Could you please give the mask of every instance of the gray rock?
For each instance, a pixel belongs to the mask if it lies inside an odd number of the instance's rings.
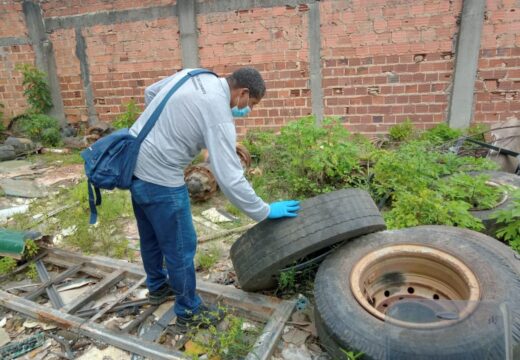
[[[31,152],[35,150],[36,146],[31,140],[26,138],[8,137],[6,141],[5,140],[4,145],[8,145],[12,146],[17,154],[23,154]]]
[[[0,145],[0,161],[12,160],[16,158],[17,157],[14,146],[9,145]]]

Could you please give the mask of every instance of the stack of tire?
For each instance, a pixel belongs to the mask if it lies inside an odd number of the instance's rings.
[[[241,289],[248,291],[268,290],[276,286],[280,273],[289,269],[300,269],[306,265],[322,261],[317,272],[314,289],[315,305],[314,314],[320,342],[334,359],[350,359],[348,351],[362,352],[367,359],[520,359],[520,260],[511,249],[490,236],[465,229],[443,226],[426,226],[397,230],[387,230],[380,212],[368,193],[359,189],[344,189],[302,201],[298,218],[290,219],[266,220],[258,224],[243,235],[232,245],[231,256]],[[475,214],[486,217],[490,214]]]

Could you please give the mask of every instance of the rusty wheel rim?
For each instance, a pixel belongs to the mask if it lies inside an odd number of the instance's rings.
[[[432,328],[445,326],[461,321],[472,313],[476,308],[481,296],[480,286],[477,278],[473,271],[460,260],[452,255],[438,249],[426,246],[409,244],[411,245],[395,245],[382,248],[369,253],[356,263],[350,275],[351,292],[363,308],[376,318],[404,327],[421,328]],[[413,303],[439,314],[457,314],[456,319],[445,320],[441,317],[434,321],[424,322],[403,321],[392,317],[387,314],[388,309],[395,305],[402,304],[401,300],[405,303]]]

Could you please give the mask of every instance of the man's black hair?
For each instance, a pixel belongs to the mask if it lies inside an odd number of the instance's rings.
[[[266,90],[265,83],[260,73],[255,69],[251,67],[245,67],[237,70],[232,73],[228,78],[230,85],[234,88],[245,88],[249,89],[250,96],[257,99],[261,99],[265,94]]]

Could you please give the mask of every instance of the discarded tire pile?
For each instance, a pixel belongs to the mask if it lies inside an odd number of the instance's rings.
[[[296,219],[267,220],[256,225],[236,241],[231,250],[231,257],[239,282],[243,289],[251,291],[273,288],[280,272],[291,266],[300,266],[325,259],[321,264],[315,279],[315,313],[317,330],[322,344],[334,359],[350,359],[348,351],[362,352],[366,359],[520,359],[520,261],[509,247],[486,235],[466,229],[443,226],[426,226],[397,230],[386,230],[382,217],[367,192],[356,189],[349,189],[318,196],[302,202],[300,213]]]

